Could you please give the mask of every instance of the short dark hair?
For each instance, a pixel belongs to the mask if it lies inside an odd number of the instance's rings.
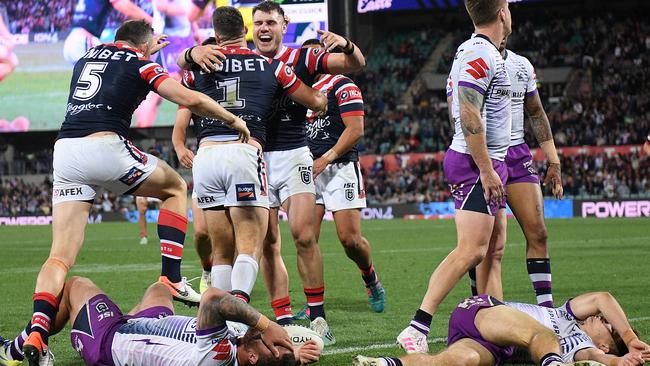
[[[125,41],[130,43],[134,45],[137,45],[148,42],[153,34],[153,30],[150,24],[149,24],[143,20],[126,20],[117,30],[115,36],[115,41]]]
[[[614,341],[615,349],[610,349],[609,353],[618,356],[624,356],[629,353],[629,349],[619,333],[614,329],[613,329],[611,334]],[[639,333],[636,329],[632,328],[633,331],[636,336],[639,337]]]
[[[241,37],[243,34],[245,26],[243,18],[239,10],[230,6],[221,6],[214,10],[212,18],[215,34],[224,39],[235,39]]]
[[[275,10],[283,19],[287,19],[286,18],[284,11],[281,6],[277,3],[273,1],[269,0],[265,0],[260,3],[254,7],[252,11],[252,15],[254,15],[256,11],[261,11],[267,13],[271,13]]]
[[[323,46],[320,40],[315,38],[311,38],[313,39],[308,39],[303,42],[301,47],[303,48],[309,46],[314,45]]]
[[[293,352],[287,352],[278,359],[272,354],[267,357],[260,354],[259,356],[258,365],[273,366],[298,366],[299,362],[296,360]],[[253,348],[258,342],[262,344],[261,335],[259,331],[250,328],[245,335],[239,340],[239,345],[248,348]],[[248,361],[241,366],[251,366]]]
[[[502,6],[506,3],[506,0],[465,0],[465,7],[474,25],[479,26],[487,25],[497,20],[497,13]]]

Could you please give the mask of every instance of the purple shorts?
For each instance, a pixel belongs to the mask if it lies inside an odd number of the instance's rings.
[[[111,301],[106,294],[100,294],[91,298],[81,309],[74,322],[71,332],[71,342],[73,347],[80,355],[86,365],[95,366],[114,366],[111,348],[114,336],[118,328],[132,318],[156,318],[173,315],[173,311],[166,307],[154,307],[146,309],[132,316],[124,315],[116,304]]]
[[[449,149],[445,155],[443,165],[445,175],[455,202],[455,208],[459,210],[473,211],[494,216],[499,208],[506,208],[506,197],[505,192],[501,204],[487,203],[484,196],[484,191],[480,179],[480,172],[471,155],[462,153]],[[502,183],[505,187],[508,175],[508,170],[505,162],[492,160],[493,167],[501,179]]]
[[[531,183],[539,185],[540,183],[539,177],[537,172],[532,165],[532,156],[528,146],[525,142],[521,144],[513,146],[511,146],[508,150],[505,160],[508,171],[508,179],[506,184],[523,183]]]
[[[482,309],[502,305],[502,302],[487,295],[480,295],[471,297],[461,301],[452,314],[449,321],[447,345],[450,345],[464,338],[472,339],[488,350],[495,358],[496,365],[499,365],[503,360],[512,356],[515,347],[510,346],[504,347],[486,341],[481,335],[475,324],[475,318],[477,313]]]

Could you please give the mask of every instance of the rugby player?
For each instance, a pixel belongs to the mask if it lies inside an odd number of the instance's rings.
[[[527,271],[535,292],[538,305],[553,307],[551,267],[547,243],[547,231],[544,220],[544,202],[538,175],[533,165],[532,156],[528,146],[524,140],[524,110],[529,117],[532,130],[548,162],[548,167],[544,185],[550,188],[553,195],[560,200],[563,196],[560,162],[555,146],[551,129],[536,86],[537,82],[533,66],[526,58],[506,49],[507,38],[501,42],[499,49],[506,65],[512,86],[512,126],[510,146],[505,159],[508,169],[508,178],[506,183],[507,201],[523,232],[526,239],[526,261]],[[480,287],[473,289],[473,295],[487,293],[485,289],[491,286],[484,281],[500,279],[501,260],[505,244],[505,234],[503,242],[499,242],[495,250],[499,255],[490,255],[477,267],[476,272],[470,271],[470,275]]]
[[[291,301],[288,295],[288,274],[281,257],[278,215],[279,207],[283,206],[288,215],[291,232],[298,252],[298,267],[307,299],[311,327],[321,335],[327,345],[336,343],[325,320],[323,264],[316,238],[314,213],[315,207],[315,188],[312,176],[313,162],[306,140],[305,131],[306,108],[290,101],[285,95],[277,104],[267,138],[264,156],[268,169],[269,196],[271,209],[261,264],[277,319],[281,317],[287,318],[292,315]],[[286,16],[280,5],[272,1],[264,1],[253,8],[253,38],[257,53],[280,60],[293,68],[298,78],[308,85],[313,85],[316,74],[337,74],[356,71],[365,66],[365,58],[356,45],[348,39],[330,32],[319,31],[327,52],[339,46],[344,52],[340,54],[331,54],[318,50],[292,49],[282,45],[282,39],[288,25]],[[223,56],[218,47],[214,45],[190,48],[185,54],[205,71],[211,70],[221,64]],[[183,56],[178,58],[179,66],[186,69],[187,63]]]
[[[307,341],[300,349],[293,346],[286,331],[253,308],[223,291],[213,288],[203,294],[197,317],[174,315],[172,299],[164,284],[156,283],[148,288],[141,301],[125,316],[118,306],[98,287],[88,279],[74,276],[67,281],[61,300],[61,309],[52,325],[53,334],[62,330],[68,322],[72,328],[70,336],[71,343],[86,365],[146,366],[159,365],[169,366],[298,365],[318,361],[321,353],[314,341]],[[21,335],[13,341],[6,341],[0,336],[0,365],[19,365],[23,357],[10,351],[9,344],[17,342]],[[252,327],[241,339],[233,338],[226,325],[226,321],[242,322]]]
[[[361,91],[350,78],[340,75],[318,75],[313,87],[327,94],[329,103],[327,115],[316,118],[310,110],[307,115],[308,120],[307,135],[310,150],[314,158],[314,173],[316,189],[316,224],[317,242],[320,234],[320,226],[326,210],[332,211],[339,239],[348,257],[355,262],[360,271],[367,290],[369,304],[376,313],[384,311],[385,291],[374,269],[369,241],[361,234],[361,221],[360,210],[366,207],[365,192],[356,145],[363,136],[364,130],[364,105]],[[318,39],[311,39],[303,42],[303,47],[320,49],[322,45]]]
[[[126,138],[133,111],[151,89],[170,101],[187,106],[198,114],[221,120],[242,135],[242,139],[247,140],[250,134],[244,121],[230,113],[206,95],[188,90],[170,77],[160,65],[149,60],[149,56],[167,45],[163,40],[164,36],[153,36],[151,26],[143,21],[127,21],[116,32],[115,43],[92,48],[74,67],[66,115],[54,147],[53,220],[52,224],[53,238],[50,254],[39,273],[34,296],[34,309],[29,336],[22,346],[31,365],[38,365],[40,357],[49,358],[47,343],[51,322],[56,317],[59,296],[63,288],[65,278],[83,244],[84,230],[97,189],[101,187],[120,195],[125,193],[162,199],[158,223],[158,234],[160,238],[162,257],[162,269],[160,281],[165,284],[176,300],[196,305],[201,297],[185,283],[179,272],[187,223],[186,214],[186,185],[181,176],[162,161],[137,149]]]
[[[248,302],[259,269],[257,257],[267,230],[268,218],[268,193],[264,158],[262,154],[267,138],[268,115],[280,91],[292,99],[323,114],[328,106],[326,96],[302,83],[290,67],[279,61],[256,54],[246,47],[246,28],[240,12],[235,7],[218,7],[213,14],[215,41],[227,56],[222,66],[212,73],[206,73],[196,64],[183,76],[186,85],[210,96],[231,112],[235,113],[245,120],[253,135],[247,144],[242,144],[229,128],[225,128],[220,121],[207,118],[195,120],[199,127],[199,149],[192,163],[193,167],[194,188],[199,208],[204,209],[208,231],[212,244],[212,266],[232,265],[230,285],[232,294]],[[222,231],[231,226],[234,231],[234,243],[220,240]],[[213,287],[218,282],[213,278]],[[228,274],[214,273],[223,276]]]
[[[76,0],[74,10],[72,22],[72,27],[69,34],[64,43],[63,54],[66,61],[73,65],[92,48],[99,45],[101,43],[99,39],[109,17],[111,10],[115,9],[130,19],[141,19],[151,24],[153,20],[152,14],[148,13],[130,0]]]
[[[503,39],[511,33],[511,15],[506,0],[466,0],[465,5],[475,27],[472,37],[459,46],[452,66],[451,77],[453,84],[452,112],[455,122],[455,136],[442,164],[455,201],[455,221],[458,238],[457,246],[438,266],[430,278],[427,292],[411,323],[397,336],[398,344],[408,352],[426,353],[429,349],[426,340],[433,315],[440,304],[463,275],[482,261],[491,246],[500,240],[494,236],[505,232],[505,194],[504,187],[507,177],[507,168],[504,161],[510,141],[511,119],[510,97],[511,85],[504,61],[497,48]],[[486,290],[501,295],[500,277],[496,288]]]
[[[504,303],[487,295],[475,296],[461,301],[451,315],[448,329],[447,348],[435,355],[414,354],[399,358],[371,358],[359,356],[354,361],[355,366],[380,366],[461,365],[466,366],[497,365],[511,356],[515,347],[527,348],[534,361],[542,366],[578,365],[583,366],[639,366],[650,360],[650,346],[639,339],[638,335],[631,327],[624,312],[614,297],[606,292],[585,293],[571,299],[558,308],[552,308],[536,305],[517,303]]]
[[[13,50],[15,46],[12,36],[8,29],[9,20],[6,8],[4,4],[0,4],[0,81],[4,80],[9,74],[13,72],[18,65],[19,61]]]

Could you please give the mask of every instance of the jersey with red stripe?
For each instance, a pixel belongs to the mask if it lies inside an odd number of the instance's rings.
[[[222,51],[226,56],[222,66],[213,73],[204,73],[198,65],[194,65],[191,71],[184,71],[183,80],[184,85],[210,96],[222,106],[245,121],[252,137],[260,142],[264,147],[269,126],[267,121],[279,91],[289,95],[296,91],[301,83],[291,68],[280,61],[267,58],[256,54],[248,48],[226,48]],[[205,117],[193,120],[199,130],[198,138],[199,142],[206,138],[213,141],[230,141],[238,139],[238,132],[228,127],[223,121]]]
[[[145,58],[135,49],[119,43],[100,45],[91,49],[75,64],[71,81],[65,119],[60,130],[58,138],[67,138],[82,137],[100,131],[111,131],[123,136],[127,135],[134,111],[150,91],[156,91],[159,85],[169,77],[168,73],[158,64]]]
[[[351,116],[364,116],[364,106],[362,94],[357,85],[350,79],[342,75],[326,75],[312,87],[327,94],[328,100],[328,111],[326,115],[321,117],[315,117],[313,111],[309,110],[307,116],[307,133],[308,145],[315,159],[320,157],[335,145],[345,129],[343,118]],[[356,146],[347,152],[334,161],[336,163],[354,161],[358,161],[358,150]]]
[[[285,93],[279,97],[274,107],[268,133],[266,151],[274,151],[289,150],[301,147],[307,146],[305,126],[305,120],[307,108],[291,100]],[[313,85],[316,75],[328,73],[326,66],[329,54],[321,50],[313,48],[302,48],[296,49],[283,46],[274,58],[283,62],[293,68],[298,78],[308,85]]]

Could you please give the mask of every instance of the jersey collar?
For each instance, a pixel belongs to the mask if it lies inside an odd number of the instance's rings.
[[[482,38],[486,40],[496,48],[498,52],[498,48],[492,41],[489,37],[483,34],[478,33],[474,33],[473,36],[474,37]]]

